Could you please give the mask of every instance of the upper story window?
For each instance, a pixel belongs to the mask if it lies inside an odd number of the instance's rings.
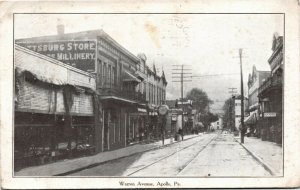
[[[104,62],[102,65],[102,82],[103,80],[102,84],[105,85],[106,81],[106,76],[107,70],[106,66],[108,65]]]

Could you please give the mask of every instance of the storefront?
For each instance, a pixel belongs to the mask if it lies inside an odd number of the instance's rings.
[[[148,105],[148,115],[149,123],[148,134],[150,139],[153,140],[158,139],[159,137],[158,119],[157,107],[156,107],[152,105]]]
[[[14,139],[15,137],[14,149],[15,169],[17,170],[22,167],[50,162],[68,157],[72,157],[88,153],[93,153],[95,150],[95,141],[94,102],[95,79],[91,74],[68,67],[64,64],[53,59],[31,51],[25,48],[15,45],[15,55],[17,58],[15,64],[15,100]],[[75,82],[78,78],[82,79],[80,84]]]
[[[244,124],[245,124],[247,129],[246,134],[248,136],[257,136],[258,132],[257,127],[257,112],[251,112],[249,116],[244,120]]]
[[[129,114],[130,125],[129,130],[129,137],[128,139],[129,143],[141,142],[142,141],[146,139],[147,131],[147,124],[146,126],[147,120],[147,111],[145,106],[137,106],[137,108],[135,111],[135,112]]]

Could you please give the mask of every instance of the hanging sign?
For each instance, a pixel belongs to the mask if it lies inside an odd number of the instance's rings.
[[[167,105],[161,105],[160,107],[159,105],[158,112],[161,116],[162,115],[166,115],[169,109]]]

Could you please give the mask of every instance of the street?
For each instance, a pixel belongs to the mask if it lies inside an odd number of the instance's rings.
[[[71,176],[148,176],[146,177],[159,176],[210,176],[225,176],[232,177],[236,176],[240,177],[263,176],[270,176],[270,173],[251,156],[239,143],[234,140],[233,135],[219,132],[203,134],[193,138],[166,146],[154,150],[136,154],[126,157],[104,163],[100,165],[71,174]]]

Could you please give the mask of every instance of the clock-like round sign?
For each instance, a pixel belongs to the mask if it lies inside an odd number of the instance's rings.
[[[160,115],[166,115],[169,109],[170,108],[166,105],[161,105],[160,107],[159,105],[158,112]]]

